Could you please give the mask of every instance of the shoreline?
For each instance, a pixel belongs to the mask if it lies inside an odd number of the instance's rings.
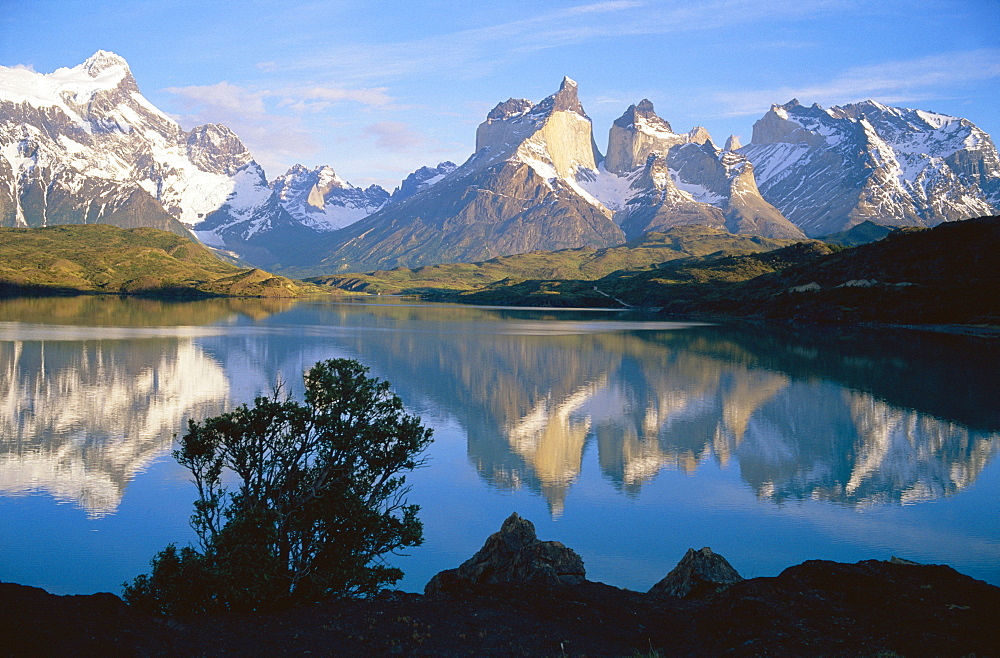
[[[779,576],[751,578],[699,596],[679,598],[626,590],[590,581],[559,588],[517,583],[478,584],[430,595],[384,591],[372,599],[327,601],[300,608],[257,613],[162,617],[139,613],[111,594],[57,596],[32,587],[0,582],[0,632],[5,639],[4,655],[278,655],[311,653],[345,655],[685,655],[878,655],[988,655],[1000,650],[1000,629],[994,619],[1000,604],[1000,588],[961,574],[947,566],[871,560],[850,564],[813,560],[785,569]]]

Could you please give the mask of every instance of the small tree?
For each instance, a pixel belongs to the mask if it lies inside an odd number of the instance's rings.
[[[418,506],[405,504],[405,472],[419,465],[418,455],[430,442],[431,430],[422,426],[419,417],[404,415],[401,400],[389,390],[389,383],[367,376],[368,369],[354,360],[338,359],[319,362],[305,376],[305,405],[281,395],[279,385],[274,394],[202,422],[191,422],[174,457],[191,472],[198,492],[192,524],[199,537],[200,549],[169,546],[152,560],[152,572],[125,585],[124,597],[132,605],[167,614],[224,610],[253,610],[309,602],[334,595],[363,597],[399,580],[403,571],[383,563],[382,556],[422,542],[422,526],[417,517]]]

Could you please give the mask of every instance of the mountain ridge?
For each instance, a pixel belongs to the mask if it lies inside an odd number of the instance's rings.
[[[866,221],[895,226],[927,226],[1000,211],[1000,158],[990,137],[967,119],[867,101],[825,109],[793,101],[772,107],[754,126],[754,139],[743,147],[731,136],[720,149],[702,127],[678,134],[646,98],[630,106],[609,128],[606,155],[601,154],[574,80],[564,77],[556,92],[538,102],[513,98],[497,104],[476,129],[476,151],[460,167],[448,162],[415,171],[392,194],[379,186],[354,187],[327,165],[309,169],[297,164],[271,181],[238,136],[222,124],[206,124],[187,131],[144,98],[124,58],[99,50],[82,64],[43,75],[24,68],[0,67],[0,227],[104,222],[125,227],[149,226],[196,237],[204,243],[259,266],[303,273],[358,271],[486,259],[504,254],[589,246],[602,249],[654,231],[691,224],[774,238],[798,238],[839,233]]]

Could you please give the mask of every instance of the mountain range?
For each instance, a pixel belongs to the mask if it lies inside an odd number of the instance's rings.
[[[841,232],[868,221],[887,226],[926,226],[1000,212],[1000,159],[991,137],[967,120],[919,110],[890,107],[871,101],[826,109],[792,102],[774,106],[754,125],[752,143],[742,146],[732,137],[720,148],[702,127],[677,133],[647,99],[630,106],[610,127],[605,153],[601,153],[574,81],[566,77],[555,93],[539,102],[513,98],[494,106],[476,132],[476,151],[460,166],[447,162],[415,171],[391,193],[378,186],[354,187],[325,165],[311,170],[298,164],[271,181],[238,136],[224,126],[210,123],[187,131],[143,97],[124,58],[100,50],[82,64],[43,75],[27,69],[0,67],[0,227],[37,227],[61,224],[106,223],[128,228],[150,226],[190,236],[255,266],[303,275],[477,261],[536,250],[617,246],[650,232],[691,225],[768,238],[797,239]]]

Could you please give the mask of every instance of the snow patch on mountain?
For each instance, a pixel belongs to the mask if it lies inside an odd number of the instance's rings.
[[[609,210],[617,212],[624,209],[627,203],[635,194],[632,184],[636,177],[635,173],[622,176],[607,171],[603,161],[595,172],[589,172],[590,175],[577,177],[577,182],[588,194]]]

